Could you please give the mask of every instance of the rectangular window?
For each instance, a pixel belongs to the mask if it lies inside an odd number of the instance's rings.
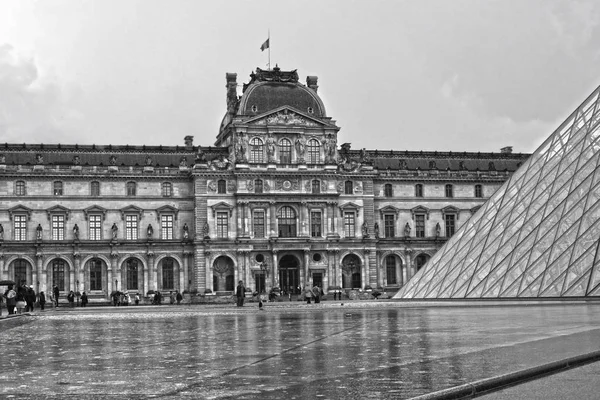
[[[311,237],[321,237],[322,235],[322,221],[321,212],[319,211],[311,211],[310,217],[311,231]]]
[[[475,185],[475,197],[480,198],[484,197],[483,196],[482,191],[482,185]]]
[[[90,191],[92,197],[96,197],[100,196],[100,183],[98,182],[91,182]]]
[[[173,222],[174,220],[173,215],[162,215],[161,218],[161,238],[164,240],[172,240],[173,238]]]
[[[14,240],[19,241],[23,241],[27,240],[27,215],[14,215],[13,220],[14,218]]]
[[[136,196],[136,183],[134,182],[128,182],[126,186],[127,196]]]
[[[389,255],[386,259],[386,266],[387,284],[389,285],[393,285],[397,284],[396,271],[396,261],[394,257]]]
[[[354,212],[344,212],[344,229],[345,237],[351,238],[355,236],[355,216]]]
[[[138,238],[138,219],[137,215],[126,215],[126,240],[137,240]]]
[[[89,215],[89,240],[101,240],[102,238],[102,216],[100,215]]]
[[[446,237],[451,237],[455,232],[455,217],[457,217],[453,214],[446,214],[445,217],[445,223]]]
[[[386,238],[391,238],[395,237],[395,216],[393,215],[384,215],[384,233]]]
[[[217,212],[217,237],[220,238],[227,238],[228,236],[228,213],[226,212]]]
[[[15,184],[15,195],[18,196],[23,196],[26,194],[26,190],[25,181],[17,181]]]
[[[262,211],[254,211],[253,214],[253,227],[254,237],[257,238],[264,238],[265,236],[265,212],[261,210]]]
[[[65,225],[64,224],[65,219],[64,215],[52,215],[51,222],[51,228],[52,240],[64,240]]]
[[[100,260],[94,260],[90,262],[90,290],[102,290],[102,265]]]
[[[55,182],[54,183],[53,192],[55,196],[62,196],[63,194],[63,183],[59,181]]]
[[[416,230],[415,234],[417,238],[421,238],[425,237],[425,215],[415,215],[415,220]]]
[[[173,193],[172,189],[172,185],[170,182],[166,182],[162,184],[162,196],[165,197],[172,197]]]

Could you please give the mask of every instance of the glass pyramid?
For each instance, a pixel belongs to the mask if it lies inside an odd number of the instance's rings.
[[[533,154],[489,200],[485,203],[398,293],[394,298],[510,298],[600,296],[600,86],[584,102]]]

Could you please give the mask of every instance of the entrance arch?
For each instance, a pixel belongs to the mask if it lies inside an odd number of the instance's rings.
[[[213,263],[213,291],[233,291],[235,286],[234,279],[234,261],[228,256],[223,255],[216,258]]]
[[[357,255],[353,254],[348,254],[343,258],[342,263],[342,287],[350,289],[355,288],[362,288],[361,269],[361,260]]]
[[[281,290],[285,293],[300,294],[301,290],[300,285],[300,264],[298,260],[295,256],[289,254],[280,258],[279,263],[279,281]]]

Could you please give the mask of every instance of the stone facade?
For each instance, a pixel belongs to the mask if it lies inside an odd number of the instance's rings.
[[[98,298],[107,298],[113,290],[126,290],[143,293],[150,290],[230,293],[239,279],[254,291],[267,291],[276,286],[294,294],[306,285],[321,285],[326,292],[334,287],[399,289],[510,175],[529,155],[507,152],[497,153],[471,153],[352,150],[350,144],[338,145],[339,126],[328,116],[317,92],[317,77],[308,77],[306,85],[299,83],[296,71],[257,70],[239,97],[235,74],[226,74],[227,109],[214,147],[194,146],[190,136],[181,147],[156,146],[4,145],[0,149],[0,279],[24,280],[39,290],[48,291],[55,283],[63,290],[83,290]]]

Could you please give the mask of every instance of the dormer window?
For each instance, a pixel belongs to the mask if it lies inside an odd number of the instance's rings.
[[[309,114],[313,114],[314,113],[314,109],[312,107],[308,107],[307,111]]]
[[[258,107],[256,105],[252,105],[251,108],[252,112],[256,112],[258,111]]]

